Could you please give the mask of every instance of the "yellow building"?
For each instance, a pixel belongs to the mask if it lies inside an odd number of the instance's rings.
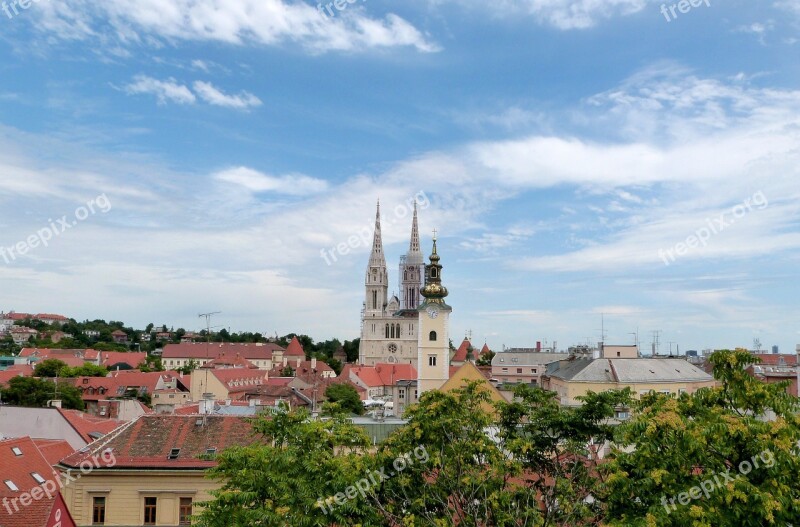
[[[419,328],[417,360],[418,368],[418,393],[420,398],[425,391],[439,389],[449,378],[450,353],[449,344],[449,319],[453,309],[443,301],[448,295],[448,289],[442,285],[441,278],[442,267],[437,250],[437,241],[435,236],[433,242],[433,249],[430,259],[430,264],[425,267],[425,285],[420,292],[425,300],[418,306]]]
[[[161,526],[190,525],[192,514],[198,514],[196,503],[211,499],[210,491],[220,486],[217,482],[205,478],[206,471],[217,463],[212,458],[217,452],[229,447],[249,445],[256,440],[248,423],[241,417],[201,415],[186,416],[164,415],[146,415],[121,427],[111,434],[61,461],[58,468],[79,477],[63,489],[64,499],[77,525],[138,526],[152,525]]]
[[[699,389],[717,385],[713,377],[701,369],[680,358],[603,358],[599,359],[576,359],[564,360],[551,364],[542,380],[543,388],[556,392],[562,405],[571,406],[581,405],[577,398],[591,392],[597,393],[609,390],[631,388],[637,397],[652,391],[668,394],[677,395],[685,392],[693,393]]]
[[[482,405],[483,409],[488,412],[494,412],[494,408],[492,403],[507,402],[498,389],[488,381],[484,375],[473,362],[466,362],[456,370],[440,389],[443,392],[449,392],[463,387],[470,382],[480,382],[480,390],[484,390],[489,393],[490,401]]]

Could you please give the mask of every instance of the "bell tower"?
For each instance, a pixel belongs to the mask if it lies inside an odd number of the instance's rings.
[[[421,291],[421,295],[424,299],[417,309],[419,314],[418,353],[417,367],[418,371],[418,392],[420,396],[426,391],[438,389],[449,379],[449,319],[452,309],[444,300],[448,295],[448,289],[443,286],[441,280],[442,268],[437,250],[437,238],[434,230],[433,249],[430,258],[430,264],[425,266],[425,284]]]

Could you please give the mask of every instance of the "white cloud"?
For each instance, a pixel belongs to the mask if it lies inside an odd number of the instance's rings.
[[[159,104],[165,104],[168,102],[172,102],[180,104],[194,104],[196,101],[196,97],[187,86],[178,84],[176,80],[171,78],[165,81],[158,80],[144,75],[137,75],[131,84],[125,85],[124,90],[130,94],[148,94],[156,96]]]
[[[196,81],[193,86],[195,91],[200,98],[212,105],[237,109],[248,109],[254,107],[262,106],[262,101],[251,93],[245,91],[238,95],[227,95],[210,83],[201,81]]]
[[[326,181],[309,177],[304,175],[286,175],[277,177],[269,175],[244,167],[238,167],[221,171],[213,176],[219,181],[235,184],[249,191],[257,193],[268,192],[297,196],[303,196],[323,192],[329,187]]]
[[[117,40],[126,45],[158,45],[175,40],[219,42],[236,45],[265,45],[272,46],[294,43],[314,53],[334,51],[358,51],[374,48],[408,46],[423,52],[437,51],[438,47],[407,21],[392,13],[381,20],[371,19],[358,10],[336,18],[326,16],[310,5],[303,2],[288,2],[284,0],[228,0],[222,3],[215,0],[109,0],[98,2],[86,0],[63,0],[41,4],[42,17],[38,24],[41,29],[64,39],[88,39]]]

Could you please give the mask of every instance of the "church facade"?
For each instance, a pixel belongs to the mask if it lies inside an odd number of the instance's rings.
[[[399,296],[393,295],[389,298],[389,287],[388,270],[383,249],[380,218],[380,204],[378,204],[372,248],[365,276],[365,296],[361,319],[361,337],[359,351],[359,364],[369,366],[373,366],[379,363],[402,364],[411,364],[417,368],[419,315],[418,310],[421,300],[421,293],[425,271],[424,257],[421,251],[416,203],[414,208],[408,252],[399,261]]]

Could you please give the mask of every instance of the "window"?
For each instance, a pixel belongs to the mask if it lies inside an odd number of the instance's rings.
[[[429,358],[429,366],[436,366],[437,362],[437,357],[434,355],[430,355]]]
[[[192,509],[192,498],[180,498],[179,515],[179,525],[191,525]]]
[[[19,489],[15,483],[13,481],[9,480],[5,480],[4,482],[7,487],[11,490],[17,492],[15,491],[19,491]]]
[[[398,395],[400,399],[404,399],[405,397],[405,390],[401,388],[398,392]]]
[[[12,452],[13,452],[15,456],[21,456],[22,454],[22,452],[20,448],[18,447],[12,447]]]
[[[523,369],[522,368],[518,368],[517,370],[517,374],[521,374],[523,373]]]
[[[106,501],[106,497],[93,497],[92,516],[92,525],[102,525],[105,523]]]
[[[503,369],[502,367],[502,372],[505,373],[509,372],[508,371],[508,368],[504,367]]]
[[[377,309],[377,291],[373,291],[372,293],[372,297],[373,309]]]
[[[437,341],[437,334],[435,331],[431,331],[429,335],[429,340],[432,341]]]
[[[385,329],[385,338],[390,338],[390,333],[389,324],[386,324]]]
[[[46,480],[39,474],[35,472],[32,472],[31,475],[37,482],[37,483],[41,484],[45,483]]]
[[[146,497],[144,500],[144,525],[156,525],[157,507],[157,497]]]
[[[172,448],[168,456],[168,459],[173,460],[177,459],[180,453],[180,449],[178,448]]]

